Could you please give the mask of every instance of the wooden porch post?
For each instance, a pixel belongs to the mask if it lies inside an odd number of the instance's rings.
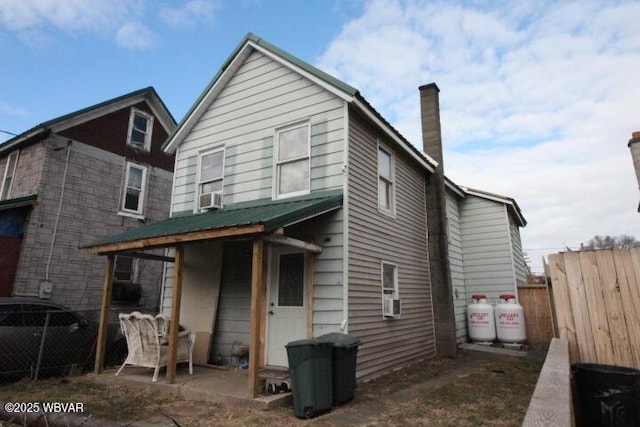
[[[169,349],[166,374],[167,382],[171,384],[175,381],[177,353],[177,341],[179,329],[181,301],[183,264],[184,250],[183,246],[177,246],[175,249],[175,256],[172,301],[172,308],[170,321],[168,345]]]
[[[251,397],[257,397],[259,389],[259,385],[258,371],[262,364],[261,353],[261,332],[264,321],[262,308],[265,303],[265,294],[263,262],[264,258],[264,241],[261,237],[254,240],[253,244],[252,265],[251,292],[251,314],[250,333],[249,356],[248,385],[248,392]]]
[[[105,273],[103,285],[103,291],[102,302],[97,341],[96,354],[94,365],[94,373],[99,374],[103,370],[105,351],[108,320],[108,314],[112,291],[114,265],[115,255],[108,255],[105,269]]]

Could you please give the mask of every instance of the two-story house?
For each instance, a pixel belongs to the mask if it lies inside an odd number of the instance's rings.
[[[447,238],[444,174],[436,180],[439,162],[414,147],[377,112],[356,89],[249,33],[232,53],[165,144],[165,151],[176,155],[170,219],[85,245],[85,252],[107,256],[107,278],[119,253],[126,252],[145,257],[148,250],[166,249],[166,279],[163,290],[163,311],[171,316],[173,343],[179,322],[197,334],[196,353],[205,353],[209,361],[230,357],[235,343],[249,345],[249,393],[257,394],[262,367],[287,367],[286,343],[297,339],[310,338],[338,330],[360,338],[356,376],[366,378],[433,356],[456,344],[454,310],[449,272],[441,272],[444,279],[432,280],[433,268],[448,269],[446,246],[429,242]],[[425,139],[440,139],[436,84],[420,87],[423,126],[438,125],[424,131]],[[426,205],[439,198],[441,208],[431,221]],[[440,235],[432,236],[427,222],[440,223]],[[167,380],[174,381],[175,367],[169,358]],[[105,295],[112,291],[105,279]]]
[[[113,269],[114,254],[158,248],[173,248],[175,262],[169,265],[163,296],[165,311],[193,331],[200,332],[211,359],[216,355],[228,356],[234,341],[250,346],[249,389],[256,394],[260,366],[287,366],[286,342],[339,330],[361,338],[357,376],[368,377],[436,354],[427,247],[427,224],[424,210],[429,176],[436,164],[407,141],[355,89],[250,33],[244,38],[168,140],[164,149],[176,157],[170,219],[86,245],[86,252],[107,255],[107,270]]]
[[[177,124],[154,89],[148,87],[51,120],[34,127],[0,145],[0,295],[44,298],[78,309],[96,309],[100,307],[104,266],[99,260],[78,250],[80,245],[117,232],[139,227],[168,217],[174,158],[161,150],[161,146]],[[134,259],[123,254],[116,259],[114,278],[116,283],[113,299],[124,307],[131,306],[157,310],[161,287],[162,269],[156,262]]]

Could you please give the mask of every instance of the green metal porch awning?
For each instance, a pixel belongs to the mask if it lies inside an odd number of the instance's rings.
[[[203,213],[178,216],[130,230],[116,235],[110,236],[80,247],[89,253],[100,254],[174,246],[179,243],[225,237],[268,233],[288,225],[299,222],[341,207],[343,198],[341,190],[327,190],[306,195],[279,200],[263,199],[226,205],[222,209]]]

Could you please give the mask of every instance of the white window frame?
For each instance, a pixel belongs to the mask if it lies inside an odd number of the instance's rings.
[[[384,303],[385,299],[399,299],[400,297],[399,293],[398,272],[398,268],[397,264],[391,262],[385,261],[381,261],[380,266],[381,288],[381,292],[382,302],[381,309],[384,316]],[[394,285],[393,289],[389,293],[389,288],[385,288],[384,277],[384,270],[385,266],[389,266],[393,267],[394,271],[393,284]]]
[[[197,161],[196,180],[196,197],[194,202],[195,206],[194,212],[199,212],[205,210],[200,207],[200,197],[202,193],[201,189],[203,184],[221,181],[221,190],[224,198],[224,180],[226,160],[226,150],[224,146],[221,146],[203,151],[198,153]],[[218,177],[207,180],[202,180],[202,157],[222,151],[222,174]]]
[[[131,146],[137,149],[142,149],[145,151],[150,151],[151,147],[151,142],[153,130],[154,118],[151,114],[135,108],[131,108],[128,131],[127,140],[127,145]],[[132,142],[132,133],[134,129],[134,121],[136,114],[144,117],[148,120],[147,125],[147,129],[145,135],[144,145],[145,146],[141,147],[136,144]]]
[[[144,207],[145,203],[147,187],[147,167],[128,161],[125,164],[125,170],[121,196],[120,209],[119,214],[126,216],[131,216],[137,218],[143,218]],[[126,198],[127,190],[129,187],[129,173],[132,168],[134,168],[142,171],[142,179],[140,193],[138,201],[138,209],[135,210],[126,208]]]
[[[377,174],[377,187],[378,209],[380,212],[393,217],[395,216],[395,161],[395,152],[378,140],[376,156],[377,160],[376,166]],[[380,159],[380,152],[382,151],[389,155],[390,161],[390,177],[388,178],[380,174],[380,169],[379,165]],[[380,182],[384,182],[389,185],[389,207],[383,206],[380,196]]]
[[[311,123],[307,121],[305,122],[300,122],[276,129],[274,139],[274,168],[273,199],[279,199],[309,194],[311,189]],[[301,161],[306,159],[308,162],[308,176],[306,189],[285,193],[280,193],[280,169],[282,165],[289,164]],[[300,156],[282,161],[279,160],[279,139],[281,133],[306,126],[307,132],[307,151],[305,156]]]
[[[7,160],[3,177],[1,184],[0,191],[0,200],[4,200],[8,199],[12,189],[15,179],[18,163],[19,154],[19,150],[18,150],[11,153],[7,156]],[[9,167],[12,161],[13,157],[13,167],[10,176],[9,173]],[[5,186],[7,179],[11,180],[5,192]]]
[[[117,280],[117,281],[121,282],[132,283],[137,283],[139,270],[138,265],[139,260],[140,259],[124,255],[116,255],[114,261],[114,265],[113,280],[116,281],[117,266],[118,266],[118,258],[132,258],[132,263],[131,280]]]
[[[381,268],[380,272],[381,276],[381,281],[382,293],[383,297],[387,296],[395,299],[399,299],[398,278],[398,268],[397,264],[386,261],[381,261]],[[394,286],[391,292],[384,292],[389,290],[389,288],[385,288],[384,283],[384,266],[391,266],[394,270]]]

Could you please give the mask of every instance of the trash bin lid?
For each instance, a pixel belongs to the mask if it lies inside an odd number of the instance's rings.
[[[316,338],[317,341],[322,342],[327,342],[331,343],[335,347],[344,347],[348,348],[352,347],[356,347],[360,345],[360,339],[354,336],[337,332],[332,332],[334,333],[329,333]]]
[[[284,346],[287,348],[299,347],[304,346],[314,346],[318,344],[314,341],[316,340],[305,339],[301,339],[299,340],[291,341]]]

